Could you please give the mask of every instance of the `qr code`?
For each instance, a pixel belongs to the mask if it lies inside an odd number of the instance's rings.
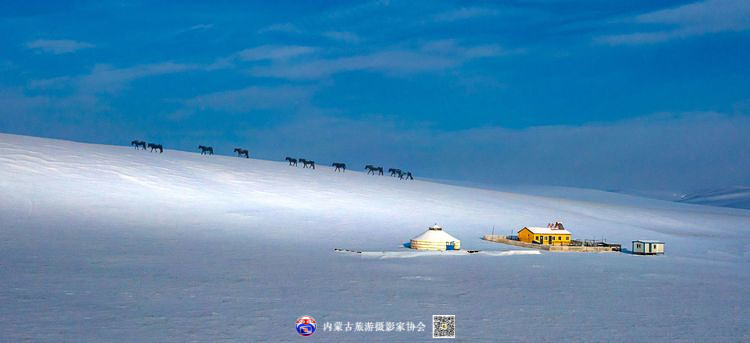
[[[433,315],[433,338],[455,338],[455,315]]]

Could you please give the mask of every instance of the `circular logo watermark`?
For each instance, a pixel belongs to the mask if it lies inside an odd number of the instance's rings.
[[[312,317],[308,316],[301,316],[296,322],[296,329],[299,334],[303,336],[311,336],[315,332],[316,326],[316,322]]]

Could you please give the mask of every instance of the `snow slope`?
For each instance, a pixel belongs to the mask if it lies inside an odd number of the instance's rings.
[[[311,315],[318,323],[318,330],[310,339],[318,341],[429,341],[432,314],[455,314],[459,341],[635,341],[647,336],[657,341],[750,341],[749,269],[750,211],[676,203],[601,192],[566,189],[564,197],[503,192],[420,181],[404,181],[356,172],[336,173],[326,166],[313,170],[290,167],[281,162],[214,156],[168,150],[161,154],[118,147],[0,134],[0,337],[2,341],[290,341],[300,339],[293,327],[298,316]],[[576,238],[604,238],[628,245],[633,238],[665,240],[667,255],[655,257],[614,254],[515,253],[519,248],[481,241],[480,237],[495,228],[495,233],[510,233],[523,226],[542,225],[560,219]],[[401,244],[436,222],[462,241],[462,248],[486,250],[485,254],[459,255],[431,254],[417,258]],[[323,332],[323,322],[424,322],[428,332]],[[371,252],[367,254],[336,253],[334,247]]]
[[[679,201],[687,203],[738,208],[750,209],[750,187],[744,187],[738,186],[736,187],[686,194],[680,197]]]

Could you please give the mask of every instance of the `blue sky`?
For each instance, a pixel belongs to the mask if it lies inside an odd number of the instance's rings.
[[[680,191],[750,184],[750,81],[750,2],[735,0],[677,1],[621,1],[560,0],[471,2],[421,1],[316,2],[284,1],[266,2],[230,1],[196,2],[2,2],[0,13],[0,132],[32,135],[122,145],[137,137],[173,148],[193,151],[198,144],[212,145],[227,155],[235,145],[247,147],[257,158],[280,159],[287,155],[304,156],[323,162],[344,161],[354,165],[373,163],[410,169],[420,176],[497,183],[549,184],[614,189],[659,189]]]

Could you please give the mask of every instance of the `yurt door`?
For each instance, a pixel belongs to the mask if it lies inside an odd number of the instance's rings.
[[[454,250],[455,244],[454,242],[450,242],[446,243],[446,250]]]

